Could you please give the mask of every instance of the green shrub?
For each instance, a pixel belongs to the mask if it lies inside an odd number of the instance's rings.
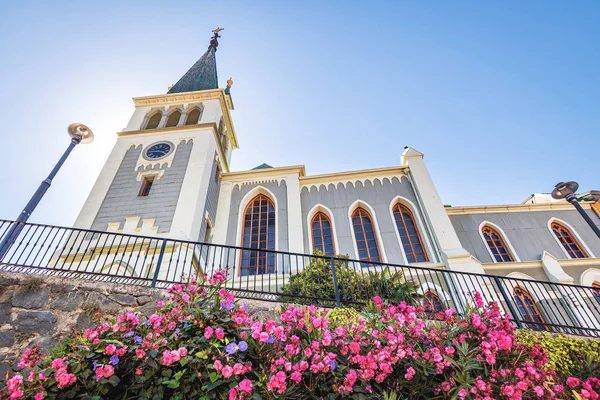
[[[409,304],[419,304],[420,297],[417,293],[419,286],[411,281],[407,281],[401,272],[393,272],[387,267],[380,271],[358,270],[349,265],[348,256],[342,255],[336,255],[334,263],[341,303],[364,303],[377,295],[394,303],[405,301]],[[335,305],[335,288],[331,263],[331,258],[325,257],[324,253],[317,250],[308,265],[301,271],[291,276],[288,284],[282,287],[282,292],[295,296],[305,296],[305,303],[319,303],[323,305]],[[303,301],[283,295],[280,301],[287,302],[294,302]],[[326,301],[330,299],[334,301]]]
[[[355,308],[349,308],[344,307],[340,308],[336,308],[330,311],[327,315],[330,323],[330,327],[333,329],[337,327],[349,327],[358,324],[358,321],[361,315]]]
[[[592,339],[585,339],[559,334],[552,334],[548,332],[538,332],[527,330],[519,330],[516,335],[518,343],[528,346],[532,346],[539,343],[542,349],[548,352],[547,356],[550,364],[560,375],[567,376],[574,376],[582,378],[586,376],[600,376],[600,341]]]

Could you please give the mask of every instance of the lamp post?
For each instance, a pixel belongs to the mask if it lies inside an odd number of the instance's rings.
[[[34,194],[18,217],[15,222],[13,222],[0,243],[0,261],[4,258],[24,227],[24,224],[28,219],[48,189],[51,185],[52,181],[76,145],[81,143],[86,144],[92,142],[94,138],[93,132],[85,125],[78,123],[73,123],[68,126],[67,131],[71,139],[70,143],[66,150],[46,179],[42,181],[40,185]]]
[[[551,194],[554,199],[565,199],[573,205],[578,211],[595,233],[600,239],[600,229],[594,222],[591,218],[585,211],[579,203],[575,194],[579,187],[578,183],[573,181],[569,181],[567,182],[561,182],[557,184]]]

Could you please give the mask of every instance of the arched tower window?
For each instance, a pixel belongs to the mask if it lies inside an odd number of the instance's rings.
[[[157,111],[150,117],[146,126],[145,129],[156,129],[160,123],[162,117],[162,113],[159,111]]]
[[[185,121],[185,125],[194,125],[198,123],[200,116],[200,110],[197,108],[195,108],[189,112]]]
[[[311,226],[313,250],[319,250],[332,257],[335,253],[335,248],[333,238],[333,233],[330,219],[322,212],[317,212],[312,219]]]
[[[520,287],[516,287],[513,292],[513,296],[518,308],[520,314],[524,322],[535,323],[532,325],[528,324],[530,328],[543,329],[543,326],[535,324],[536,323],[540,324],[545,322],[540,312],[531,296],[528,291]]]
[[[355,238],[360,260],[371,262],[380,263],[381,259],[379,248],[371,217],[369,213],[364,209],[359,207],[354,212],[352,215],[352,222]]]
[[[513,257],[508,250],[508,248],[501,235],[497,230],[486,224],[482,229],[482,233],[488,247],[494,257],[496,262],[510,262],[514,261]]]
[[[586,258],[588,257],[586,253],[581,245],[573,235],[566,227],[561,224],[557,222],[552,222],[551,227],[552,230],[567,253],[569,254],[570,258]]]
[[[265,195],[259,194],[250,201],[245,210],[244,215],[242,234],[242,247],[254,250],[242,250],[240,273],[241,276],[248,276],[275,272],[275,254],[267,250],[275,250],[275,234],[276,230],[275,217],[275,208],[272,201]]]
[[[165,126],[168,127],[174,127],[178,125],[181,116],[181,112],[177,110],[170,114],[168,118]]]
[[[410,209],[402,204],[398,203],[393,208],[393,214],[403,248],[409,263],[429,261],[420,233],[416,224],[415,219]]]
[[[595,281],[592,285],[592,293],[597,302],[600,304],[600,282]]]
[[[438,312],[444,312],[445,308],[442,302],[439,298],[435,293],[431,291],[427,291],[424,295],[423,304],[427,311]]]

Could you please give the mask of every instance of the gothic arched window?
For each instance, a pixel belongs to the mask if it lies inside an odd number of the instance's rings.
[[[435,293],[431,291],[427,291],[424,295],[423,304],[426,310],[436,312],[444,312],[445,308],[442,302],[439,298]]]
[[[248,276],[275,272],[275,253],[269,251],[275,250],[275,235],[276,231],[275,216],[275,208],[272,201],[266,195],[260,194],[251,200],[244,211],[244,215],[242,233],[242,247],[246,248],[242,252],[240,271],[240,276]]]
[[[170,114],[167,120],[165,127],[174,127],[178,125],[181,116],[181,112],[177,110]]]
[[[200,111],[198,108],[194,108],[194,109],[188,112],[187,117],[185,121],[185,125],[194,125],[198,123],[199,121],[200,115]]]
[[[409,208],[399,203],[393,207],[393,213],[396,225],[407,260],[409,263],[429,261],[421,236],[412,213]]]
[[[514,261],[514,260],[507,247],[500,233],[495,229],[488,225],[485,225],[482,229],[482,233],[485,239],[486,244],[491,252],[496,262],[510,262]]]
[[[552,230],[565,250],[568,254],[570,258],[586,258],[588,257],[586,253],[580,244],[570,231],[570,230],[561,224],[557,222],[552,222],[551,227]]]
[[[146,126],[145,129],[156,129],[159,125],[162,117],[162,113],[159,111],[157,111],[150,117]]]
[[[362,261],[381,263],[381,258],[376,236],[370,214],[365,209],[358,207],[352,215],[352,222],[359,258]]]
[[[527,324],[530,328],[539,329],[543,329],[543,325],[537,325],[545,322],[532,297],[531,296],[528,291],[520,287],[516,287],[513,292],[513,296],[518,308],[520,314],[524,322],[535,323],[533,324]]]
[[[597,302],[600,303],[600,282],[597,282],[597,281],[592,284],[592,293]]]
[[[335,248],[333,238],[333,233],[330,219],[322,212],[317,212],[312,219],[311,226],[313,250],[319,250],[332,257],[335,253]]]

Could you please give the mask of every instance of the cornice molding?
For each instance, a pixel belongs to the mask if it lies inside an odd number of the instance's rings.
[[[223,116],[227,129],[227,135],[233,148],[239,148],[237,138],[231,117],[230,112],[233,107],[231,101],[227,101],[226,95],[223,89],[215,89],[202,91],[167,94],[132,98],[136,107],[159,107],[169,105],[174,105],[195,102],[199,102],[207,100],[219,100],[222,110],[224,110]]]
[[[537,261],[508,262],[496,263],[482,263],[482,267],[485,269],[512,270],[532,268],[543,268],[542,260]],[[558,263],[563,267],[583,267],[596,266],[600,265],[600,258],[594,258],[566,259],[557,259]]]
[[[217,123],[212,122],[207,123],[201,123],[193,125],[188,125],[172,127],[169,127],[147,130],[123,131],[116,134],[120,137],[133,136],[154,136],[157,134],[173,132],[189,131],[208,128],[208,129],[212,130],[217,146],[218,154],[219,158],[223,164],[225,173],[229,171],[229,166],[226,159],[219,136]]]
[[[305,169],[304,165],[300,165],[296,166],[276,167],[270,168],[224,173],[222,176],[222,181],[224,182],[241,183],[249,181],[263,181],[268,178],[276,178],[288,175],[297,175],[301,177],[305,176]]]
[[[541,211],[558,210],[576,210],[571,204],[565,202],[566,203],[529,204],[501,205],[479,206],[449,207],[445,208],[448,215],[475,214],[488,213],[511,212]],[[579,202],[584,209],[591,209],[591,202]]]
[[[321,185],[324,185],[326,189],[330,184],[337,185],[341,183],[345,188],[349,183],[353,184],[359,181],[364,184],[368,181],[374,184],[375,180],[380,179],[378,180],[397,178],[400,180],[404,177],[408,177],[407,173],[408,167],[388,167],[384,168],[370,169],[365,170],[349,171],[334,173],[300,177],[300,183],[301,189],[306,188],[310,191],[313,188],[319,189]]]

